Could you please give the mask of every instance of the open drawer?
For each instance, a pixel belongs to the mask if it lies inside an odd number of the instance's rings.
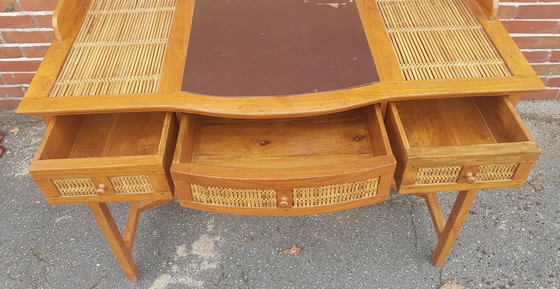
[[[172,113],[146,113],[107,114],[64,116],[55,117],[49,123],[44,137],[36,155],[28,169],[49,203],[71,203],[94,202],[127,201],[149,199],[172,199],[172,182],[169,172],[177,134],[177,121]]]
[[[236,214],[289,215],[323,213],[367,205],[387,199],[395,163],[388,141],[379,106],[370,106],[363,108],[329,115],[290,119],[252,120],[226,119],[186,114],[182,115],[177,146],[171,171],[176,188],[176,193],[183,206],[201,210]]]
[[[443,99],[415,100],[389,103],[386,122],[393,150],[398,161],[395,177],[400,193],[410,193],[509,187],[522,186],[541,152],[538,146],[507,97],[498,96],[494,97],[478,97]]]

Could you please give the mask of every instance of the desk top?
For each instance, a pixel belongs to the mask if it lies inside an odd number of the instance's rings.
[[[512,94],[543,89],[544,87],[500,22],[486,8],[487,0],[347,0],[331,1],[309,0],[272,0],[265,5],[255,0],[153,0],[147,1],[61,0],[55,11],[54,18],[56,39],[49,49],[17,112],[44,116],[48,115],[142,111],[178,111],[228,117],[259,118],[290,117],[324,114],[386,101],[407,99]]]

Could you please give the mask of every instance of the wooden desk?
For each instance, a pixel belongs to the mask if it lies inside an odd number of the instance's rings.
[[[129,280],[137,280],[138,270],[131,255],[139,213],[176,197],[184,207],[231,214],[286,215],[323,213],[372,204],[388,199],[393,174],[400,193],[412,193],[426,200],[439,240],[433,255],[435,265],[443,265],[479,189],[522,186],[541,151],[515,110],[516,94],[545,88],[496,17],[497,1],[479,0],[366,0],[333,2],[276,0],[260,5],[252,0],[226,1],[160,0],[154,1],[60,0],[53,17],[56,36],[17,112],[45,117],[48,128],[29,171],[50,203],[87,203]],[[124,234],[120,233],[105,202],[130,201],[130,211]],[[446,223],[437,200],[436,191],[461,191]],[[262,50],[271,57],[255,57]],[[292,65],[302,65],[300,69],[289,70]],[[272,57],[275,65],[265,65]],[[233,66],[240,58],[242,65]]]

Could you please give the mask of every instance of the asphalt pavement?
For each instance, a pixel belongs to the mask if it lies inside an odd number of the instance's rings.
[[[366,207],[328,214],[288,217],[235,216],[203,212],[181,207],[177,202],[169,202],[144,213],[141,217],[133,255],[140,270],[139,281],[132,283],[127,281],[86,205],[48,205],[27,172],[27,168],[45,130],[41,119],[17,114],[9,110],[0,110],[0,130],[6,133],[2,144],[7,148],[0,160],[0,288],[112,288],[148,288],[152,289],[195,288],[438,288],[447,281],[455,280],[465,288],[536,288],[559,289],[560,282],[560,101],[525,101],[519,103],[518,110],[544,151],[527,182],[523,188],[484,190],[479,193],[446,264],[436,268],[430,259],[437,239],[425,204],[419,197],[393,193],[388,201]],[[127,203],[113,203],[110,207],[118,223],[123,225],[127,212]],[[457,193],[440,193],[442,206],[447,213]],[[294,245],[302,249],[298,255],[277,253]]]

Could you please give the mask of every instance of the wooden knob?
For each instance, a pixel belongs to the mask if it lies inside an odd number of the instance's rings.
[[[288,208],[290,206],[289,201],[290,200],[286,197],[281,197],[279,201],[278,207],[279,206],[281,208]]]
[[[468,172],[464,175],[467,177],[466,182],[469,184],[474,184],[472,183],[476,182],[476,178],[472,172]]]
[[[96,193],[101,195],[105,194],[105,190],[106,186],[103,184],[99,184],[97,188]]]

